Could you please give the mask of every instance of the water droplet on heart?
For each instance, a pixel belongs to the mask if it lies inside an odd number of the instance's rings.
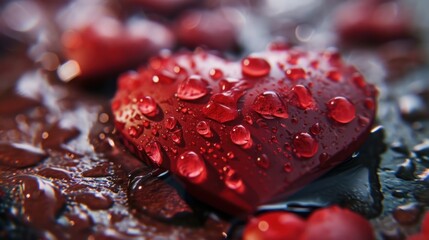
[[[232,142],[237,145],[241,146],[243,148],[247,149],[251,147],[253,143],[250,133],[250,132],[247,128],[242,125],[237,125],[233,127],[230,133],[230,137]]]
[[[207,105],[204,106],[202,110],[203,114],[207,117],[222,123],[234,120],[238,116],[237,103],[238,99],[243,95],[243,91],[234,92],[236,91],[228,91],[220,93],[213,95]]]
[[[182,130],[180,129],[177,130],[171,133],[171,138],[176,144],[180,144],[182,141]]]
[[[283,166],[283,170],[287,173],[289,173],[293,171],[293,167],[291,163],[292,162],[286,162]]]
[[[267,119],[271,119],[275,117],[284,118],[288,118],[288,115],[286,107],[281,100],[277,93],[273,91],[266,91],[256,97],[251,107],[256,112],[260,114],[265,118]]]
[[[130,128],[129,126],[128,132],[129,136],[133,138],[137,138],[141,135],[142,131],[143,130],[139,127],[131,126]]]
[[[305,86],[301,85],[295,85],[291,90],[295,97],[297,101],[298,107],[303,108],[301,109],[306,109],[314,107],[314,100],[310,92]]]
[[[260,168],[267,169],[269,167],[270,163],[267,155],[266,154],[262,154],[260,157],[257,157],[256,162],[257,166],[262,167]]]
[[[164,69],[160,69],[162,70],[157,70],[155,74],[152,77],[152,82],[155,83],[160,83],[167,84],[175,82],[177,78],[177,73]]]
[[[348,123],[352,121],[355,117],[356,110],[354,104],[352,103],[347,99],[343,97],[336,97],[330,100],[329,100],[327,105],[329,112],[328,114],[331,118],[340,123]]]
[[[364,103],[365,107],[369,110],[373,110],[375,109],[375,105],[374,100],[370,98],[366,98],[364,101]]]
[[[289,68],[291,69],[287,69],[285,72],[287,78],[294,81],[302,79],[304,79],[308,76],[307,75],[306,71],[302,68]]]
[[[310,132],[314,135],[318,135],[321,131],[322,129],[319,123],[317,123],[313,124],[310,128]]]
[[[359,73],[354,73],[352,77],[352,82],[353,80],[354,84],[360,88],[364,88],[366,85],[366,83],[363,76]]]
[[[177,95],[180,99],[189,100],[193,100],[198,99],[206,95],[208,91],[207,86],[207,82],[199,76],[194,75],[187,78],[183,81],[182,81],[178,87],[177,94]]]
[[[333,70],[326,72],[326,77],[331,80],[335,82],[337,82],[341,81],[342,77],[342,75],[339,71]]]
[[[242,192],[244,189],[243,181],[242,180],[234,170],[227,166],[228,167],[224,167],[224,175],[225,173],[224,181],[226,186],[231,189],[240,192]]]
[[[169,130],[171,130],[175,128],[177,124],[177,119],[175,117],[171,116],[167,118],[166,119],[164,123],[165,128]]]
[[[233,159],[235,156],[233,152],[228,152],[227,155],[228,160],[229,159]]]
[[[148,143],[145,147],[145,151],[147,155],[151,161],[154,165],[160,167],[163,161],[161,149],[161,145],[157,142],[155,141]]]
[[[222,70],[216,68],[212,68],[209,72],[209,76],[214,80],[218,80],[224,76],[224,74]]]
[[[325,152],[324,152],[320,154],[319,159],[321,165],[325,165],[327,162],[329,158],[329,154]]]
[[[244,76],[251,77],[263,77],[267,76],[270,72],[271,68],[270,64],[264,59],[255,57],[248,57],[246,58],[245,58],[241,61],[242,73]]]
[[[253,120],[251,116],[250,115],[246,115],[245,117],[244,115],[244,119],[249,125],[253,125]]]
[[[292,144],[293,144],[294,151],[297,156],[301,158],[310,158],[314,156],[317,153],[318,149],[318,144],[316,140],[309,134],[304,132],[303,132],[296,134],[293,138]]]
[[[213,134],[209,125],[206,121],[200,121],[196,126],[196,131],[201,135],[205,137],[212,137],[213,135]]]
[[[138,106],[138,107],[142,114],[152,117],[158,114],[158,109],[157,105],[155,101],[152,97],[148,96],[146,96],[144,97],[139,99]]]
[[[204,175],[206,170],[205,164],[198,154],[192,151],[187,151],[177,157],[177,170],[180,175],[189,179],[196,179],[199,177]]]

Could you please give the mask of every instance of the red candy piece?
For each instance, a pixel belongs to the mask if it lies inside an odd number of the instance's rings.
[[[291,213],[283,212],[273,212],[264,214],[252,219],[246,226],[243,233],[243,240],[299,240],[301,235],[304,231],[306,225],[305,221],[296,215]]]
[[[371,224],[363,217],[347,209],[343,209],[336,206],[318,210],[312,214],[307,221],[307,225],[303,234],[299,240],[342,240],[346,239],[353,240],[374,240],[375,238]]]
[[[171,32],[165,27],[160,24],[147,20],[139,19],[141,20],[134,19],[130,21],[125,25],[115,18],[106,16],[97,18],[87,23],[65,31],[62,37],[62,44],[66,58],[70,60],[62,66],[58,72],[61,79],[68,81],[76,77],[86,78],[113,73],[123,70],[138,63],[152,55],[163,48],[169,48],[173,46],[174,42],[174,38]]]
[[[133,153],[149,164],[169,170],[183,182],[191,194],[221,210],[234,214],[250,213],[259,205],[287,197],[347,158],[360,147],[370,131],[376,108],[367,106],[366,101],[376,102],[376,89],[370,84],[356,84],[355,77],[360,75],[355,69],[342,62],[341,57],[323,52],[308,52],[298,49],[269,51],[251,55],[245,59],[258,59],[256,64],[242,65],[243,61],[232,62],[202,51],[159,56],[151,59],[148,65],[137,72],[126,73],[120,77],[118,90],[112,102],[116,126],[125,143]],[[302,68],[306,76],[290,80],[287,73],[290,68]],[[342,76],[337,82],[326,77],[332,70]],[[298,52],[300,57],[295,63],[287,63],[289,59]],[[314,69],[314,61],[319,63]],[[361,118],[369,119],[362,123]]]

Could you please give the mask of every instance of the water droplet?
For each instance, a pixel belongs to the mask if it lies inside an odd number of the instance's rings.
[[[246,115],[245,117],[244,115],[244,119],[249,125],[253,125],[253,120],[251,116],[250,115]]]
[[[310,132],[314,135],[318,135],[321,131],[322,129],[319,123],[317,123],[313,124],[310,128]]]
[[[138,107],[142,114],[146,115],[147,116],[152,117],[158,114],[158,109],[157,104],[153,98],[149,96],[145,96],[145,97],[139,99],[138,106]]]
[[[352,103],[347,99],[343,97],[336,97],[330,100],[329,100],[327,105],[329,112],[329,116],[336,121],[340,123],[348,123],[352,121],[355,117],[355,113],[356,113],[354,104]]]
[[[303,132],[296,134],[293,138],[293,142],[294,151],[297,156],[301,158],[310,158],[314,156],[317,153],[318,149],[318,144],[316,140],[309,134],[304,132]]]
[[[337,82],[341,81],[342,77],[342,75],[339,71],[333,70],[326,72],[326,77],[331,80],[335,82]]]
[[[313,98],[310,92],[305,86],[301,85],[295,85],[291,90],[295,97],[297,101],[296,102],[299,108],[306,109],[308,109],[314,107],[315,103]]]
[[[326,164],[329,158],[329,154],[325,152],[324,152],[320,154],[319,157],[320,165],[322,165],[322,166]]]
[[[224,167],[225,178],[224,179],[225,185],[229,188],[238,192],[243,192],[244,188],[243,182],[236,172],[228,167]]]
[[[262,167],[260,168],[267,169],[270,165],[270,163],[267,155],[265,154],[263,154],[259,157],[257,157],[256,162],[257,166]]]
[[[353,80],[354,84],[360,88],[364,88],[366,85],[366,83],[363,76],[359,73],[354,73],[352,77],[352,82]]]
[[[302,68],[289,68],[291,69],[287,69],[285,72],[287,78],[294,81],[302,79],[304,79],[308,76],[307,75],[306,71]]]
[[[142,131],[142,129],[138,126],[139,127],[132,126],[130,127],[129,127],[128,131],[128,135],[133,138],[137,138],[141,135]]]
[[[203,136],[208,138],[213,136],[213,134],[209,125],[206,121],[201,121],[196,125],[196,129],[199,134]]]
[[[208,91],[207,86],[207,82],[199,76],[195,75],[189,77],[182,81],[178,87],[177,94],[177,95],[180,99],[189,100],[193,100],[198,99],[206,95]]]
[[[171,133],[171,139],[172,139],[174,143],[179,144],[181,143],[183,138],[182,135],[182,131],[181,129],[177,129],[177,130]]]
[[[212,68],[209,72],[209,76],[214,80],[218,80],[224,76],[224,74],[222,70],[216,68]]]
[[[177,119],[175,117],[171,116],[167,118],[166,119],[164,123],[165,128],[169,130],[171,130],[175,128],[177,124]]]
[[[232,142],[237,145],[241,146],[242,148],[246,149],[250,148],[253,144],[252,138],[251,137],[250,132],[247,128],[242,125],[238,125],[234,126],[230,133],[230,137]]]
[[[364,100],[364,104],[366,108],[370,110],[374,110],[375,108],[375,104],[373,99],[371,98],[367,98]]]
[[[174,73],[164,69],[155,72],[157,73],[152,76],[152,82],[155,83],[161,83],[166,84],[173,83],[177,78],[177,74]]]
[[[256,112],[262,115],[264,118],[271,119],[275,117],[284,118],[288,118],[288,115],[286,107],[281,100],[277,93],[273,91],[266,91],[256,97],[252,105],[252,109]]]
[[[292,162],[286,162],[283,166],[283,170],[287,173],[289,173],[293,171],[293,167],[291,163]]]
[[[243,95],[242,91],[229,91],[220,93],[213,95],[207,105],[203,107],[202,111],[205,116],[209,118],[217,121],[222,123],[234,120],[238,116],[237,103],[238,99]]]
[[[233,152],[228,152],[227,155],[228,160],[229,159],[233,159],[235,156]]]
[[[180,175],[187,178],[191,180],[196,180],[200,177],[204,175],[205,175],[206,168],[204,163],[202,159],[200,158],[198,154],[192,151],[187,151],[177,157],[177,170]]]
[[[241,64],[242,70],[242,74],[247,77],[263,77],[267,76],[270,72],[271,68],[270,64],[264,59],[255,57],[247,57],[242,60]]]
[[[145,147],[145,151],[147,155],[153,164],[158,167],[163,163],[162,153],[161,151],[162,147],[161,146],[158,142],[154,141],[155,142],[149,142]]]

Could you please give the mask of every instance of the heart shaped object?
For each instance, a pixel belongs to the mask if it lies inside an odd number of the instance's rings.
[[[374,118],[377,91],[373,85],[366,83],[363,77],[355,68],[344,63],[340,55],[331,49],[321,52],[314,52],[296,48],[286,49],[279,47],[268,51],[250,55],[238,62],[230,61],[201,50],[191,53],[167,54],[152,58],[146,67],[122,75],[119,80],[117,92],[112,102],[115,124],[127,147],[136,155],[149,164],[171,171],[195,197],[221,210],[236,215],[254,211],[257,206],[286,198],[350,156],[363,142],[368,135]]]
[[[85,22],[81,25],[72,27],[64,32],[62,38],[63,49],[65,56],[68,60],[58,71],[59,77],[64,81],[69,81],[75,77],[79,77],[85,79],[98,79],[97,77],[123,71],[123,70],[135,65],[164,48],[170,48],[174,45],[175,41],[173,34],[164,26],[158,23],[148,20],[135,18],[130,20],[125,24],[121,23],[118,19],[108,16],[97,17],[89,22]]]

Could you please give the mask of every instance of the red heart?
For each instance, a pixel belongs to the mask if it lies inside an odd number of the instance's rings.
[[[295,48],[287,50],[276,49],[251,55],[238,62],[232,62],[203,51],[155,57],[150,60],[148,66],[120,76],[117,93],[112,102],[116,126],[129,149],[147,163],[169,170],[182,181],[191,194],[207,203],[232,214],[251,212],[259,205],[285,198],[349,157],[362,143],[368,134],[374,118],[376,91],[373,85],[367,84],[355,68],[344,63],[339,54],[332,50],[313,52]]]
[[[62,80],[67,81],[74,77],[89,78],[97,79],[97,76],[119,72],[146,59],[163,48],[169,48],[173,46],[175,40],[173,35],[167,28],[162,25],[152,21],[143,19],[131,19],[125,24],[121,23],[118,19],[108,16],[102,16],[100,17],[94,17],[93,21],[87,22],[77,27],[73,27],[65,31],[62,37],[62,43],[65,56],[70,60],[59,69],[59,75]]]

